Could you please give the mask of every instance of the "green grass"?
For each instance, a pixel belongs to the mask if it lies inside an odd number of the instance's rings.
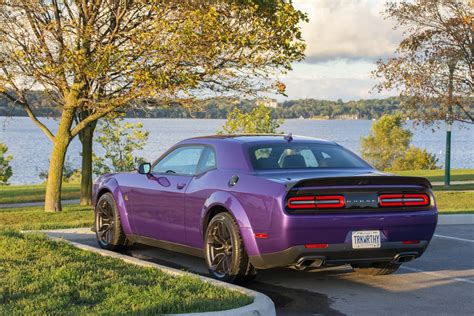
[[[75,205],[65,205],[61,213],[46,213],[39,207],[0,209],[0,315],[47,314],[63,315],[92,314],[155,314],[200,312],[221,310],[239,307],[251,303],[252,299],[246,295],[210,285],[193,276],[175,277],[155,269],[140,267],[115,259],[102,256],[81,250],[62,242],[51,241],[41,234],[21,234],[17,230],[29,230],[80,227],[91,227],[93,222],[92,208]]]
[[[444,170],[440,169],[436,170],[421,170],[399,171],[388,171],[395,174],[407,176],[419,176],[428,178],[432,182],[440,182],[444,181]],[[451,181],[474,181],[474,169],[452,169],[451,172]]]
[[[252,299],[244,294],[218,287],[202,281],[197,276],[172,276],[155,269],[135,266],[113,258],[107,257],[81,250],[63,242],[54,242],[39,234],[23,234],[12,231],[1,231],[0,236],[0,315],[49,315],[104,314],[108,315],[181,313],[215,311],[239,307],[251,303]]]
[[[465,213],[474,213],[474,191],[459,192],[453,191],[439,191],[435,192],[435,196],[439,212],[448,214]]]
[[[0,230],[32,230],[55,229],[63,228],[86,227],[92,227],[93,221],[93,215],[92,208],[76,205],[63,205],[63,212],[53,213],[45,213],[42,207],[31,207],[4,209],[0,209]]]
[[[45,190],[45,185],[43,184],[41,185],[23,185],[1,186],[0,189],[0,204],[18,203],[29,202],[38,202],[44,200]],[[62,184],[62,200],[74,199],[78,199],[80,195],[80,184]]]
[[[450,187],[444,187],[446,186],[442,185],[433,186],[433,191],[470,191],[474,190],[474,183],[466,184],[452,185],[448,186]]]

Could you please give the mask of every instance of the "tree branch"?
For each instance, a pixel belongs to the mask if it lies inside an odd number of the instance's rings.
[[[100,111],[98,111],[88,116],[81,121],[72,129],[70,134],[72,139],[73,138],[83,129],[90,123],[94,122],[95,121],[116,109],[116,106],[108,106],[110,107],[104,109]]]
[[[13,102],[22,105],[23,108],[30,118],[43,132],[49,139],[51,142],[55,142],[55,137],[53,133],[49,130],[49,128],[40,121],[39,120],[33,112],[30,107],[28,103],[24,97],[21,98],[24,100],[21,100],[12,96],[5,91],[0,91],[0,92]]]

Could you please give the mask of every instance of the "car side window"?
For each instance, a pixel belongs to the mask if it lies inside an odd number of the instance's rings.
[[[216,155],[214,149],[210,148],[211,147],[207,147],[203,150],[202,154],[197,171],[198,174],[203,173],[212,169],[216,168]]]
[[[153,173],[185,175],[195,175],[200,158],[204,148],[203,146],[184,146],[176,149],[171,152],[162,159],[153,167],[152,171]]]

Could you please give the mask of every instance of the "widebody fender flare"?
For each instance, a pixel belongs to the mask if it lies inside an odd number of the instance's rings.
[[[253,230],[248,217],[244,208],[240,202],[232,193],[224,191],[216,191],[208,197],[201,212],[201,233],[204,237],[204,231],[207,224],[209,213],[212,208],[217,206],[222,207],[229,211],[236,221],[239,227],[242,238],[246,249],[249,256],[255,255],[259,253]]]

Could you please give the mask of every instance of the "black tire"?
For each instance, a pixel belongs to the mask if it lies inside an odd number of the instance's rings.
[[[127,242],[126,236],[122,228],[120,216],[114,197],[111,193],[104,193],[99,199],[95,208],[95,226],[96,240],[101,248],[115,251],[123,249]]]
[[[380,262],[378,263],[374,263],[367,265],[357,265],[353,264],[351,265],[354,271],[359,274],[366,275],[387,275],[395,273],[399,268],[401,264],[397,263],[385,262]]]
[[[205,243],[204,247],[206,264],[210,273],[213,278],[226,282],[233,283],[241,283],[250,281],[256,276],[256,270],[250,263],[237,223],[229,213],[223,212],[214,216],[207,227],[205,235]]]

